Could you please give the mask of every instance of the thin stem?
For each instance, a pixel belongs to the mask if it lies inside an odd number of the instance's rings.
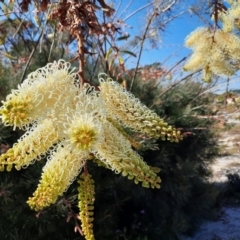
[[[76,37],[77,39],[78,44],[79,64],[79,69],[78,73],[80,77],[81,84],[83,84],[85,82],[84,75],[84,47],[83,43],[84,39],[82,35],[79,31]]]
[[[132,1],[129,1],[128,5],[127,5],[118,18],[120,19],[124,13],[125,12],[126,12],[128,8],[132,5],[133,1],[134,0],[130,0]]]
[[[172,70],[176,67],[182,62],[185,61],[188,56],[183,57],[180,61],[179,61],[170,69],[165,73],[165,77],[166,76],[170,73],[171,73]],[[160,82],[159,80],[154,86],[153,88],[156,88]]]
[[[124,18],[126,19],[123,19],[124,22],[137,13],[150,6],[154,4],[154,2],[150,2],[152,3],[149,3],[138,9],[132,13],[130,14],[126,17]]]
[[[90,78],[89,81],[92,82],[94,75],[95,72],[97,68],[99,59],[100,57],[100,55],[98,55],[96,61],[95,59],[95,63],[92,71],[91,72]]]
[[[224,107],[226,107],[228,94],[229,90],[229,77],[227,78],[226,89],[226,93],[224,101]]]
[[[115,12],[112,17],[112,19],[113,21],[115,17],[116,17],[119,10],[122,4],[122,0],[120,0],[120,1],[115,11]],[[119,16],[119,18],[120,18],[120,17]]]
[[[142,41],[141,43],[140,50],[137,63],[134,73],[130,86],[129,91],[131,91],[133,85],[137,74],[137,72],[139,65],[143,49],[143,46],[147,36],[147,32],[148,32],[150,26],[153,19],[157,14],[158,13],[154,12],[148,21],[145,31],[143,35]]]
[[[165,94],[173,88],[182,82],[195,74],[200,72],[202,70],[199,70],[194,72],[190,74],[189,74],[183,78],[176,82],[169,86],[171,87],[168,88],[159,95],[159,97],[163,96]],[[149,107],[151,108],[155,105],[154,103]]]
[[[48,63],[50,60],[51,56],[53,49],[53,47],[55,42],[56,30],[56,25],[54,25],[54,34],[52,42],[50,49],[49,55],[48,58]]]
[[[38,39],[30,55],[27,63],[25,67],[21,78],[20,81],[22,83],[24,79],[26,72],[29,66],[35,52],[42,36],[43,32],[43,30],[42,30]]]

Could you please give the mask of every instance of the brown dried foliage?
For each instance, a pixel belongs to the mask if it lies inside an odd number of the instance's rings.
[[[85,1],[81,2],[77,1],[70,1],[64,0],[59,3],[58,7],[53,10],[50,14],[50,19],[59,21],[59,30],[62,31],[67,30],[77,40],[78,44],[78,53],[75,59],[79,59],[79,71],[78,71],[81,81],[81,82],[85,82],[83,70],[84,66],[84,54],[91,54],[85,46],[86,38],[88,36],[94,36],[107,35],[112,37],[117,30],[117,29],[113,24],[109,23],[108,24],[104,23],[100,24],[96,15],[96,11],[101,10],[101,6],[103,8],[103,12],[106,16],[110,16],[113,14],[114,10],[110,7],[102,0],[98,0],[100,6],[96,5],[96,1]]]
[[[49,17],[50,20],[56,20],[58,23],[58,29],[61,31],[67,31],[71,34],[73,38],[77,40],[78,46],[78,51],[76,56],[73,60],[79,59],[79,70],[78,72],[82,83],[85,82],[84,75],[83,71],[85,62],[84,57],[85,54],[94,54],[87,50],[86,44],[86,40],[90,35],[90,37],[109,36],[112,40],[114,35],[119,29],[112,23],[99,23],[98,18],[95,13],[102,10],[104,15],[109,18],[114,13],[114,9],[107,5],[104,0],[59,0],[57,6],[50,12]],[[42,12],[47,10],[51,0],[40,0],[36,10]],[[28,11],[31,0],[22,0],[19,4],[22,12]]]
[[[22,12],[27,12],[30,4],[31,4],[31,0],[22,0],[19,4],[20,7]]]

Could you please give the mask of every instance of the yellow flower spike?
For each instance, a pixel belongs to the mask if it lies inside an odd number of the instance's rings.
[[[78,189],[79,195],[78,193],[79,204],[78,204],[80,211],[80,219],[82,224],[81,225],[86,240],[94,240],[93,227],[93,223],[92,225],[93,219],[93,211],[94,207],[93,206],[95,199],[95,195],[94,182],[90,174],[85,172],[81,174],[80,179],[78,182],[80,185]]]
[[[220,29],[216,30],[204,28],[206,29],[201,28],[197,29],[188,36],[186,40],[186,46],[192,48],[194,52],[183,68],[186,71],[194,71],[199,69],[203,69],[203,73],[202,77],[203,81],[207,82],[211,82],[212,77],[215,73],[215,75],[220,75],[231,76],[238,70],[231,61],[240,61],[240,41],[239,37],[231,32],[233,29],[233,21],[229,13],[224,13],[221,20],[223,21],[223,30]],[[199,33],[203,33],[200,38]],[[198,40],[201,39],[201,41]]]
[[[0,172],[4,171],[5,168],[4,165],[0,164]]]
[[[37,211],[42,209],[56,202],[57,198],[61,195],[66,191],[68,187],[74,180],[80,171],[85,162],[85,158],[84,155],[78,154],[73,154],[68,148],[61,146],[65,143],[61,143],[58,147],[56,151],[54,151],[47,163],[43,169],[43,171],[40,182],[36,191],[34,192],[33,197],[29,198],[27,202],[31,208]]]
[[[41,158],[41,155],[45,153],[50,147],[58,141],[58,134],[54,126],[53,122],[49,119],[45,119],[42,123],[33,127],[22,136],[18,141],[18,142],[14,144],[12,148],[5,153],[0,156],[0,164],[7,165],[14,164],[17,170],[21,170],[21,167],[25,167],[32,163],[36,158]],[[7,170],[11,168],[7,166]]]
[[[234,31],[234,27],[236,27],[238,31],[239,29],[239,21],[240,9],[240,5],[236,0],[233,4],[233,1],[228,1],[231,6],[231,7],[226,10],[226,12],[220,12],[218,18],[222,23],[223,27],[223,31],[227,32],[231,32]]]
[[[119,84],[110,79],[105,80],[99,77],[101,93],[100,91],[100,97],[104,100],[106,109],[110,119],[117,121],[124,126],[128,127],[136,131],[141,132],[145,134],[150,137],[157,138],[161,137],[161,133],[168,124],[163,121],[157,114],[149,109],[144,105],[136,98],[124,88]]]
[[[49,110],[57,104],[61,104],[64,105],[66,100],[72,97],[72,92],[77,93],[77,89],[74,83],[74,79],[76,78],[76,74],[72,74],[69,72],[70,64],[63,61],[64,60],[59,60],[58,62],[50,63],[34,72],[30,74],[24,82],[20,85],[19,85],[17,90],[13,90],[11,94],[8,95],[5,102],[3,102],[3,106],[0,108],[0,112],[2,120],[5,125],[10,125],[14,126],[14,130],[17,127],[21,128],[26,127],[28,128],[28,124],[40,117],[45,117]]]
[[[103,162],[111,169],[117,173],[121,172],[123,176],[130,176],[130,178],[134,177],[135,182],[148,182],[152,188],[160,188],[160,184],[161,180],[157,175],[143,160],[136,152],[132,150],[130,142],[108,121],[103,128],[104,141],[99,144],[98,145],[93,153],[95,154],[95,156]]]

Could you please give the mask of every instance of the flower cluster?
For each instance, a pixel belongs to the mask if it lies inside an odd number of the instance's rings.
[[[198,28],[187,37],[185,44],[187,47],[192,48],[194,52],[188,61],[185,65],[183,69],[186,71],[193,71],[203,69],[203,75],[202,77],[205,82],[211,82],[212,77],[215,73],[215,75],[221,75],[230,76],[234,74],[238,69],[237,64],[233,64],[240,61],[240,40],[238,36],[232,33],[222,31],[221,29],[215,31],[207,28]]]
[[[18,170],[26,167],[36,160],[40,160],[43,156],[47,156],[47,162],[43,170],[40,182],[32,197],[28,201],[29,206],[36,211],[40,210],[56,202],[57,198],[63,194],[78,175],[89,159],[100,161],[102,165],[133,180],[137,183],[141,182],[143,187],[160,188],[160,179],[156,171],[145,163],[140,155],[132,149],[132,142],[124,130],[125,126],[154,138],[159,138],[177,142],[183,138],[180,132],[171,127],[118,84],[110,79],[100,79],[100,91],[88,84],[78,85],[77,75],[70,71],[70,65],[62,60],[50,64],[30,74],[23,84],[19,85],[17,90],[13,90],[0,109],[1,119],[5,125],[25,129],[25,133],[12,148],[0,156],[0,170],[11,170],[13,166]],[[84,233],[88,239],[93,239],[90,227],[90,220],[83,220],[86,214],[84,200],[81,196],[87,196],[87,192],[81,192],[80,196],[80,211],[83,211],[81,219]],[[84,191],[88,183],[93,183],[88,179],[83,178],[86,183],[79,189]]]
[[[237,1],[228,1],[230,5],[228,9],[223,6],[222,8],[218,9],[217,13],[212,15],[212,19],[215,21],[219,20],[222,24],[222,28],[217,29],[213,28],[198,28],[186,37],[185,45],[190,48],[194,51],[192,55],[188,61],[185,65],[183,69],[186,71],[194,71],[203,69],[203,73],[202,77],[203,81],[207,82],[211,82],[212,77],[215,75],[231,76],[236,73],[239,69],[240,55],[240,40],[237,34],[234,34],[234,30],[240,31],[240,22],[239,18],[240,12],[240,3]]]
[[[224,11],[219,11],[218,15],[218,19],[222,22],[222,28],[224,32],[233,32],[235,27],[239,32],[240,28],[240,22],[239,18],[240,12],[240,3],[237,1],[228,1],[230,5],[231,6],[227,9],[224,9]],[[214,16],[213,17],[214,19]]]
[[[93,205],[95,200],[94,196],[95,194],[94,185],[94,181],[89,173],[82,173],[78,182],[80,185],[78,189],[79,193],[78,195],[79,203],[80,215],[79,217],[82,223],[82,225],[81,226],[85,236],[86,236],[86,239],[90,240],[94,240],[93,229],[93,223],[92,225],[93,219],[93,214],[94,207]]]

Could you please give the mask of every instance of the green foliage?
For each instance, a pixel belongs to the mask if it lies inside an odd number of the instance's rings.
[[[37,165],[30,166],[27,171],[14,171],[10,173],[0,173],[0,180],[1,181],[0,188],[0,209],[1,213],[0,228],[0,239],[6,240],[25,239],[77,239],[81,239],[78,234],[73,232],[74,226],[74,222],[70,221],[67,225],[66,221],[68,214],[68,210],[63,203],[63,199],[60,199],[54,207],[50,208],[46,211],[36,213],[30,210],[26,202],[31,192],[36,188],[37,180],[40,176],[42,164],[40,163]],[[67,199],[67,195],[64,197]]]

